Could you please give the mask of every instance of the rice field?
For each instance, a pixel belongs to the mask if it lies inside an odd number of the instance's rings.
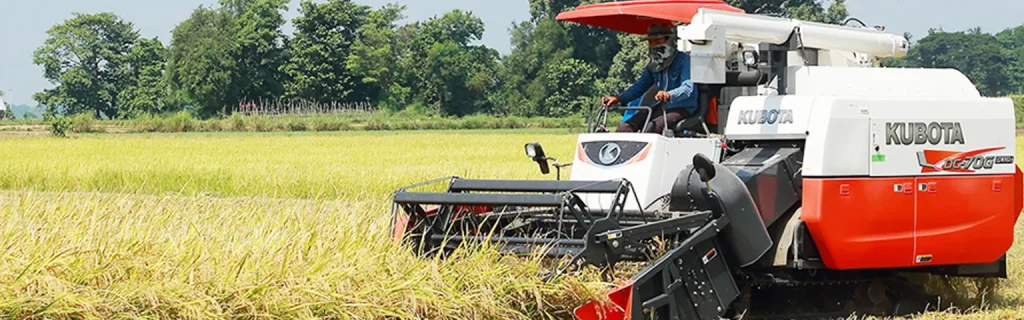
[[[548,179],[523,155],[523,143],[540,141],[550,156],[569,158],[576,136],[566,130],[531,130],[527,131],[455,131],[235,134],[164,134],[86,135],[69,139],[23,138],[0,140],[0,294],[0,317],[20,319],[234,319],[313,318],[346,319],[525,319],[570,318],[572,308],[601,293],[604,286],[593,273],[545,283],[536,275],[546,270],[539,261],[506,258],[485,249],[464,252],[454,259],[417,258],[389,239],[390,192],[401,186],[450,175],[478,178]],[[1002,283],[983,309],[926,314],[922,319],[1024,319],[1024,243],[1010,252],[1010,280]],[[1023,139],[1018,142],[1018,156],[1024,148]]]

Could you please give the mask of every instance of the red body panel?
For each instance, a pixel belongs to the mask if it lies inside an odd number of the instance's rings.
[[[613,305],[599,305],[596,301],[592,301],[578,307],[574,310],[574,314],[578,320],[628,320],[632,317],[626,312],[632,308],[632,282],[629,282],[609,292],[608,296]]]
[[[1024,208],[1024,172],[1017,166],[1016,171],[1014,178],[1015,192],[1015,204],[1014,211],[1020,213]]]
[[[827,268],[843,270],[878,268],[889,268],[993,262],[1008,250],[1013,240],[1013,228],[1020,211],[1016,210],[1021,193],[1019,175],[986,176],[911,177],[901,178],[805,179],[804,186],[802,219],[806,224]]]
[[[913,262],[914,244],[914,207],[913,178],[877,178],[873,179],[805,179],[803,183],[804,188],[801,218],[806,224],[826,266],[832,269],[886,268],[908,266]]]
[[[1016,194],[1012,175],[1000,176],[952,177],[919,178],[917,194],[917,248],[915,257],[929,257],[931,261],[921,261],[915,265],[938,265],[988,263],[995,261],[1012,246],[1015,220],[1019,212],[1014,212]]]

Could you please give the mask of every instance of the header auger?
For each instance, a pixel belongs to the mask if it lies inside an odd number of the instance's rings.
[[[525,153],[548,175],[553,159],[557,180],[480,180],[451,177],[401,189],[394,194],[395,235],[423,253],[446,253],[465,243],[491,243],[507,253],[571,259],[567,271],[589,266],[607,270],[629,261],[642,267],[626,284],[609,292],[613,307],[589,303],[575,309],[577,319],[629,319],[808,318],[857,315],[905,315],[940,308],[935,297],[905,276],[918,274],[987,278],[1006,278],[1006,257],[1024,201],[1024,175],[1015,163],[1016,119],[1011,100],[982,97],[970,81],[957,70],[883,68],[880,59],[907,54],[907,39],[872,28],[840,26],[747,14],[718,0],[642,0],[588,5],[559,15],[558,20],[642,34],[651,23],[669,22],[676,26],[680,50],[691,58],[690,78],[697,90],[697,112],[659,133],[612,133],[604,131],[607,111],[653,109],[653,94],[631,107],[610,107],[588,121],[588,132],[580,135],[571,162],[561,163],[545,154],[539,143],[525,145]],[[561,170],[571,165],[571,176],[563,181]]]

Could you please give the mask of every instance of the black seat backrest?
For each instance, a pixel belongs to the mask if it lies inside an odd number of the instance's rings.
[[[698,85],[697,108],[696,113],[679,122],[675,127],[673,133],[677,136],[682,135],[684,131],[689,131],[705,133],[704,126],[705,119],[710,105],[711,98],[717,95],[713,90],[716,88],[703,85]]]
[[[730,71],[726,73],[726,82],[724,85],[720,84],[711,85],[707,84],[697,84],[698,90],[698,109],[695,115],[681,121],[676,125],[674,133],[677,136],[685,136],[682,132],[687,131],[709,134],[705,128],[706,117],[711,106],[712,99],[720,97],[723,87],[749,87],[761,85],[769,81],[768,75],[758,70],[741,72],[735,71]],[[707,128],[712,133],[718,133],[719,125],[708,125]]]
[[[652,85],[646,92],[642,98],[639,106],[651,106],[651,107],[655,106],[657,102],[655,98],[659,89],[656,85]],[[627,101],[623,103],[628,103]],[[652,120],[654,117],[652,115]]]

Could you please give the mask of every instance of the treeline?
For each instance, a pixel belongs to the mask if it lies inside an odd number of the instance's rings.
[[[288,0],[221,0],[218,6],[200,6],[173,30],[169,44],[141,37],[133,24],[111,13],[80,14],[50,29],[45,44],[35,52],[34,59],[55,87],[33,95],[36,101],[54,114],[89,114],[98,119],[127,119],[158,116],[185,111],[199,119],[228,117],[235,110],[265,101],[302,101],[306,103],[370,105],[379,110],[426,115],[453,116],[479,115],[533,117],[580,117],[605,94],[618,93],[638,78],[646,60],[643,38],[554,20],[558,13],[596,0],[528,0],[530,18],[509,27],[512,51],[504,55],[480,43],[486,24],[471,12],[456,10],[422,21],[403,24],[405,7],[394,4],[377,7],[363,6],[350,0],[300,1],[292,35],[282,32]],[[1021,32],[1007,31],[995,36],[978,33],[932,33],[917,43],[907,59],[886,61],[892,66],[961,67],[988,95],[1021,92]],[[750,12],[838,24],[846,22],[848,14],[843,0],[837,0],[826,6],[819,0],[729,0],[731,4]]]
[[[979,27],[964,31],[952,32],[936,29],[929,30],[928,35],[917,41],[912,41],[912,48],[906,57],[898,59],[888,59],[882,62],[887,67],[938,68],[955,68],[964,73],[978,88],[984,96],[1003,96],[1024,93],[1024,25],[991,34],[983,32]]]
[[[282,32],[287,0],[221,0],[218,7],[199,7],[174,29],[168,46],[157,39],[143,39],[133,25],[112,13],[79,14],[49,30],[45,44],[35,52],[34,59],[55,87],[33,95],[37,103],[61,114],[90,113],[97,118],[122,119],[188,110],[197,117],[227,115],[240,106],[258,101],[297,100],[327,103],[368,103],[380,109],[452,116],[479,114],[503,116],[552,117],[578,116],[603,94],[620,91],[637,78],[645,57],[641,38],[579,25],[555,22],[557,13],[595,0],[529,0],[530,19],[510,26],[512,51],[507,56],[480,44],[486,25],[469,11],[455,10],[430,19],[401,25],[406,7],[394,4],[373,8],[348,0],[300,1],[293,35]],[[842,0],[826,8],[814,0],[732,0],[733,4],[750,11],[839,23],[847,15]]]

